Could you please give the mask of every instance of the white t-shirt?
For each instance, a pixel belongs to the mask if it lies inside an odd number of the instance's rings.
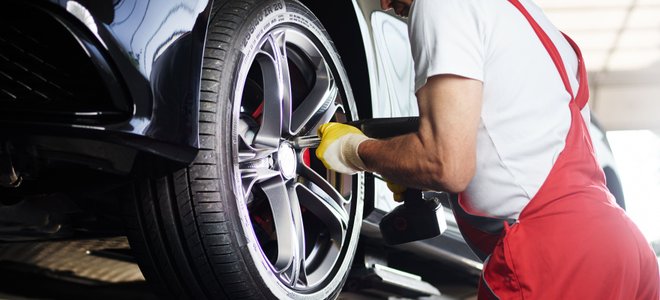
[[[565,89],[558,72],[546,50],[524,16],[508,0],[415,0],[411,9],[409,24],[409,33],[415,66],[415,91],[422,87],[430,76],[442,74],[453,74],[482,81],[484,89],[483,105],[477,137],[477,165],[475,175],[464,194],[464,202],[469,213],[505,218],[517,218],[521,211],[538,191],[563,148],[570,124],[569,94]],[[578,90],[577,70],[578,66],[576,54],[561,34],[532,1],[520,0],[525,7],[556,45],[566,66],[574,92]],[[588,122],[588,108],[582,114]]]

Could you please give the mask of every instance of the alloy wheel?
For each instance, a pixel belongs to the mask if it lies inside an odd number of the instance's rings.
[[[281,26],[273,29],[261,39],[256,51],[248,58],[249,70],[242,83],[238,116],[235,127],[237,146],[234,152],[234,165],[243,199],[250,216],[251,226],[260,247],[260,252],[272,272],[287,288],[302,292],[313,291],[335,276],[340,263],[347,259],[346,249],[354,235],[347,234],[355,222],[356,212],[353,195],[354,178],[327,170],[314,155],[314,149],[297,149],[293,141],[297,137],[314,134],[319,126],[330,121],[344,122],[351,118],[346,112],[344,105],[346,94],[342,84],[337,81],[336,67],[316,40],[301,27]]]

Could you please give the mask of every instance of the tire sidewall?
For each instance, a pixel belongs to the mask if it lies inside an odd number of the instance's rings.
[[[240,26],[222,73],[222,78],[232,78],[223,82],[219,96],[217,129],[218,137],[220,182],[226,187],[224,194],[231,221],[232,237],[240,248],[242,259],[255,284],[260,285],[260,289],[266,298],[312,300],[334,298],[339,292],[345,280],[352,263],[352,259],[357,247],[361,223],[364,193],[364,176],[361,172],[353,182],[354,186],[353,205],[355,220],[348,229],[347,238],[351,241],[344,251],[345,257],[335,274],[340,275],[330,279],[324,287],[313,293],[305,294],[297,293],[284,285],[272,272],[269,264],[262,255],[261,248],[252,228],[252,224],[242,191],[238,167],[232,163],[238,159],[237,155],[238,135],[236,129],[232,124],[238,124],[240,98],[243,92],[243,84],[262,38],[275,28],[285,25],[295,26],[312,35],[325,56],[334,65],[333,74],[340,76],[337,82],[345,92],[344,105],[348,106],[347,114],[354,120],[358,118],[353,95],[348,82],[348,78],[333,44],[320,24],[309,10],[296,1],[267,0],[258,2],[251,11],[245,23]]]

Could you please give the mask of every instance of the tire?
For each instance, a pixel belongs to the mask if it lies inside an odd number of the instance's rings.
[[[325,169],[310,149],[296,149],[294,141],[299,136],[314,134],[320,125],[329,121],[349,121],[357,118],[354,100],[344,69],[329,37],[315,16],[298,1],[232,0],[215,3],[207,37],[202,74],[200,113],[200,151],[192,165],[164,177],[144,180],[134,184],[128,206],[128,236],[140,267],[147,279],[163,297],[181,299],[323,299],[336,298],[346,279],[357,246],[363,209],[364,175],[341,175]]]

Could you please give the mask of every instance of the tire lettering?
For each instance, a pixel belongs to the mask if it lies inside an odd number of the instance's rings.
[[[279,1],[266,6],[252,19],[247,28],[245,37],[241,40],[241,52],[246,54],[252,50],[256,45],[260,36],[274,25],[276,24],[276,20],[280,20],[282,18],[277,16],[282,14],[287,10],[283,1]]]

